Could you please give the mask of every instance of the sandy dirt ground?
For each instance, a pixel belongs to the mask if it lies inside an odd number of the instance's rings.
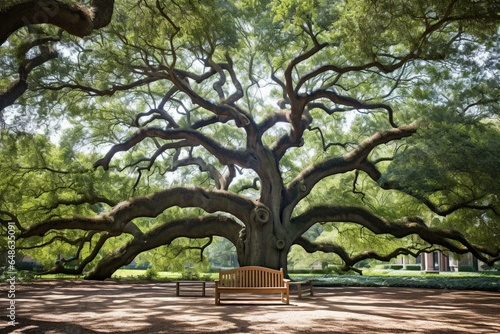
[[[9,326],[5,304],[7,293],[4,285],[1,309],[6,313],[0,326],[0,333],[60,334],[107,333],[169,333],[272,333],[276,334],[295,333],[455,333],[493,334],[500,333],[500,293],[492,292],[395,288],[325,288],[315,287],[313,295],[298,299],[296,292],[292,292],[291,303],[287,305],[281,303],[278,296],[265,296],[263,301],[227,301],[218,307],[214,305],[213,283],[207,283],[206,297],[176,296],[174,283],[116,282],[92,282],[80,280],[39,280],[16,285],[16,326]]]

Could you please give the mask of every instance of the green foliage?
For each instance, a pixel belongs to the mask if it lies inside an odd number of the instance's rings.
[[[297,246],[293,246],[290,251],[288,255],[288,265],[290,270],[298,270],[302,269],[311,270],[312,267],[318,263],[321,263],[323,271],[327,264],[341,264],[341,261],[337,255],[333,254],[318,252],[311,254],[305,252],[301,247]]]
[[[35,277],[33,271],[27,270],[17,270],[15,274],[16,282],[28,282],[32,281]],[[6,268],[8,267],[0,267],[0,278],[4,281],[11,278],[13,276],[12,275],[11,271]]]
[[[207,239],[199,239],[177,238],[169,246],[162,246],[146,252],[141,253],[136,259],[137,264],[141,264],[147,262],[153,267],[163,270],[182,272],[188,268],[195,269],[201,271],[207,271],[209,267],[206,256],[202,253],[202,249],[207,243]]]
[[[236,267],[238,263],[237,264],[237,259],[236,248],[230,241],[224,238],[214,237],[213,242],[206,249],[204,253],[207,257],[207,259],[210,263],[210,266],[213,266],[217,268],[222,267]]]
[[[148,268],[145,273],[145,279],[150,280],[154,280],[158,278],[159,277],[159,273],[158,272],[155,268],[151,267],[152,268]]]
[[[499,161],[495,157],[500,155],[500,135],[494,123],[479,123],[465,120],[461,117],[444,117],[445,113],[440,113],[441,121],[433,121],[429,128],[422,128],[416,136],[412,138],[408,147],[398,153],[380,183],[397,183],[408,193],[423,201],[430,201],[438,203],[438,210],[445,212],[458,203],[468,203],[473,206],[498,205],[498,197],[492,194],[500,194],[500,184],[496,174],[500,167]],[[449,215],[444,219],[435,220],[435,226],[445,226],[459,229],[468,233],[475,241],[498,244],[498,217],[493,212],[467,211],[458,211]],[[483,226],[475,230],[474,226]]]
[[[387,173],[390,182],[394,180],[423,195],[432,194],[438,197],[442,194],[452,202],[456,200],[451,192],[457,192],[459,197],[479,198],[481,194],[494,193],[500,189],[500,185],[495,180],[494,174],[499,167],[498,162],[493,158],[500,153],[500,147],[498,143],[500,138],[498,132],[490,127],[480,124],[468,126],[461,122],[449,119],[440,123],[434,122],[431,128],[421,130],[417,138],[412,139],[418,141],[418,145],[413,145],[396,156],[396,160],[391,165]],[[470,189],[471,184],[475,184],[474,189]],[[464,193],[468,188],[470,193]],[[492,182],[483,182],[487,179]],[[459,188],[464,190],[458,191]]]
[[[199,280],[200,278],[200,274],[198,271],[191,269],[187,269],[181,273],[181,276],[183,280]]]

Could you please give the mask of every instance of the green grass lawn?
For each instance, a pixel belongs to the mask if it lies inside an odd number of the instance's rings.
[[[113,274],[112,279],[147,279],[167,281],[171,281],[185,279],[195,279],[214,280],[218,278],[218,273],[197,273],[191,272],[183,273],[179,272],[161,271],[157,271],[152,277],[148,277],[148,273],[147,270],[133,269],[119,269]]]
[[[127,279],[133,279],[141,276],[145,276],[146,274],[146,270],[136,269],[119,269],[114,273],[112,277],[114,278]],[[161,271],[158,272],[158,278],[168,280],[177,280],[181,278],[182,274],[177,272]]]
[[[500,291],[500,272],[446,272],[431,274],[419,271],[393,270],[367,270],[363,276],[357,275],[335,275],[313,274],[290,274],[291,280],[302,280],[309,279],[313,280],[316,286],[360,286],[401,287],[428,288],[470,290]],[[114,279],[145,279],[147,274],[145,270],[140,270],[120,269],[113,276]],[[187,278],[180,273],[160,271],[152,280],[169,281],[183,279]],[[214,280],[218,278],[218,273],[199,273],[194,279]]]

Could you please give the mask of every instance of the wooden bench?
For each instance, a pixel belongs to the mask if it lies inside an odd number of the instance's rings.
[[[176,285],[176,296],[181,296],[181,285],[185,287],[185,289],[183,289],[184,293],[182,296],[193,296],[196,294],[201,293],[201,297],[205,297],[206,286],[206,282],[204,281],[191,281],[186,280],[182,281],[175,281]]]
[[[291,287],[296,286],[297,288],[298,299],[302,299],[303,293],[309,293],[310,296],[313,296],[313,284],[311,280],[306,280],[304,281],[297,281],[291,282],[289,283]]]
[[[215,280],[215,304],[220,306],[221,300],[220,295],[225,293],[230,294],[250,293],[251,294],[280,294],[282,303],[289,304],[289,280],[284,278],[283,269],[275,270],[263,267],[253,266],[246,266],[225,271],[219,270],[219,280]]]

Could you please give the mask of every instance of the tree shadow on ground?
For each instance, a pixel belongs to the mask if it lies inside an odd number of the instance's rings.
[[[34,282],[19,284],[16,293],[16,327],[7,326],[6,322],[0,324],[0,331],[12,333],[48,333],[52,334],[65,333],[77,334],[114,333],[136,334],[141,333],[348,333],[450,333],[500,333],[498,317],[500,313],[500,294],[494,292],[393,288],[315,288],[315,295],[299,299],[294,294],[289,305],[279,303],[279,296],[263,296],[264,299],[231,301],[222,300],[223,304],[219,306],[214,305],[213,284],[207,283],[207,297],[176,297],[174,283],[140,282],[92,282],[80,280],[38,280]]]

